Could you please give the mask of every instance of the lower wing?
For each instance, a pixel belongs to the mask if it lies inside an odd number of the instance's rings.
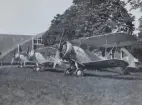
[[[103,60],[91,62],[82,63],[87,67],[96,68],[107,68],[120,67],[124,67],[128,66],[128,63],[126,61],[115,59],[112,59],[108,60]]]

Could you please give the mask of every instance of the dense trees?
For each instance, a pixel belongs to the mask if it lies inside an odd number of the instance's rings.
[[[134,19],[130,13],[129,15],[127,11],[124,7],[125,3],[120,1],[121,0],[73,0],[73,5],[69,8],[62,14],[57,14],[52,21],[51,24],[50,28],[45,33],[43,37],[44,41],[42,42],[46,45],[50,45],[53,44],[58,43],[62,33],[63,29],[66,29],[65,34],[65,36],[64,36],[66,40],[70,40],[75,38],[84,37],[90,36],[103,34],[105,33],[116,32],[120,31],[127,32],[131,34],[133,32],[134,28],[133,24],[132,23]]]

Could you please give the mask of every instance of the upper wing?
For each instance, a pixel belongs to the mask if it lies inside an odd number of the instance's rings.
[[[129,46],[137,43],[137,38],[133,35],[131,35],[127,33],[109,33],[109,34],[94,36],[86,38],[82,38],[73,40],[70,42],[75,45],[79,45],[83,44],[91,46],[95,48],[106,47],[111,47],[118,46],[116,47]]]
[[[128,66],[128,63],[122,60],[114,59],[110,59],[112,60],[103,60],[91,62],[83,63],[86,67],[99,68],[106,68],[119,67],[124,67]]]

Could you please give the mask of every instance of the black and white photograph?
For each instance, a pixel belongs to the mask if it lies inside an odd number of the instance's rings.
[[[142,105],[142,0],[0,0],[0,105]]]

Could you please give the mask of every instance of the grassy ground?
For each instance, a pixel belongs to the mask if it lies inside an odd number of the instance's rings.
[[[28,68],[27,68],[5,67],[4,68],[0,68],[0,105],[141,105],[142,95],[142,74],[141,72],[137,73],[133,73],[132,75],[128,76],[120,76],[118,72],[108,72],[90,71],[86,72],[84,77],[78,78],[74,76],[63,76],[63,71],[56,71],[56,70],[41,72],[35,72]]]

